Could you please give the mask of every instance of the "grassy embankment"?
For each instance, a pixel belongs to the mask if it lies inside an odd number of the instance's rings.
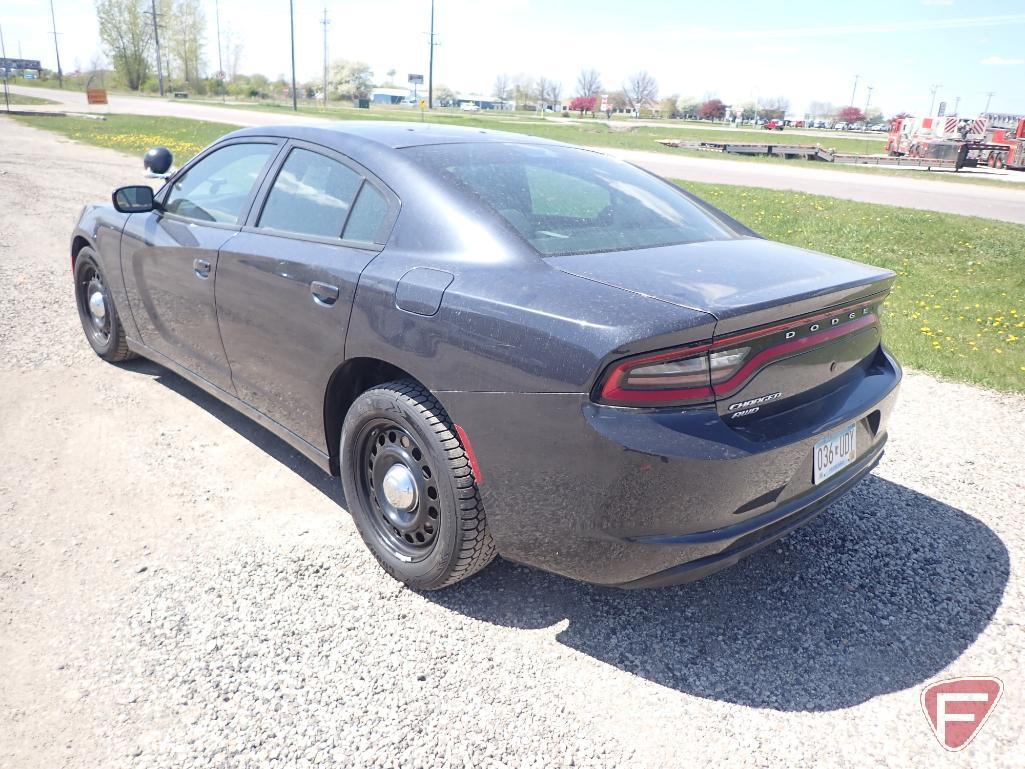
[[[1004,390],[1025,392],[1025,226],[975,218],[863,203],[793,192],[680,182],[768,238],[892,269],[899,275],[885,317],[887,343],[904,364],[942,376]],[[107,121],[67,118],[18,118],[29,124],[57,131],[74,139],[139,155],[156,143],[171,147],[179,163],[233,127],[227,125],[178,119],[113,116]]]

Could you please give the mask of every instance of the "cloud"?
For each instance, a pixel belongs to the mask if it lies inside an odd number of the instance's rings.
[[[1007,58],[995,55],[982,59],[980,63],[984,65],[1018,65],[1025,64],[1025,59],[1017,58]]]
[[[1016,25],[1025,25],[1025,13],[912,21],[884,21],[862,24],[803,27],[740,29],[693,27],[675,35],[681,38],[708,40],[708,39],[737,40],[791,38],[811,38],[856,36],[868,34],[895,33],[949,29],[960,29]]]

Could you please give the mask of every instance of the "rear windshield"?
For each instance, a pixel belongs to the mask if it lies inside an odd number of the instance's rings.
[[[405,150],[453,186],[493,209],[540,254],[547,256],[638,249],[736,237],[735,233],[685,196],[679,189],[630,165],[595,153],[568,147],[523,144],[469,143],[420,146]]]

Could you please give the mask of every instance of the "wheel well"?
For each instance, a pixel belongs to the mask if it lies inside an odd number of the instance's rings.
[[[360,394],[375,386],[396,379],[407,378],[416,379],[409,374],[393,364],[375,358],[354,358],[340,365],[331,376],[325,393],[324,408],[325,435],[329,453],[331,473],[335,475],[340,475],[338,443],[342,423],[351,405]]]
[[[82,236],[76,236],[73,240],[71,250],[71,256],[72,268],[74,268],[75,262],[80,251],[89,244],[88,240]]]

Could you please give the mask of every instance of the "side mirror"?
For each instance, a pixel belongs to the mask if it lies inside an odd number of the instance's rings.
[[[148,212],[153,210],[155,206],[153,189],[145,185],[134,185],[118,188],[112,195],[113,206],[119,212],[128,214]]]

